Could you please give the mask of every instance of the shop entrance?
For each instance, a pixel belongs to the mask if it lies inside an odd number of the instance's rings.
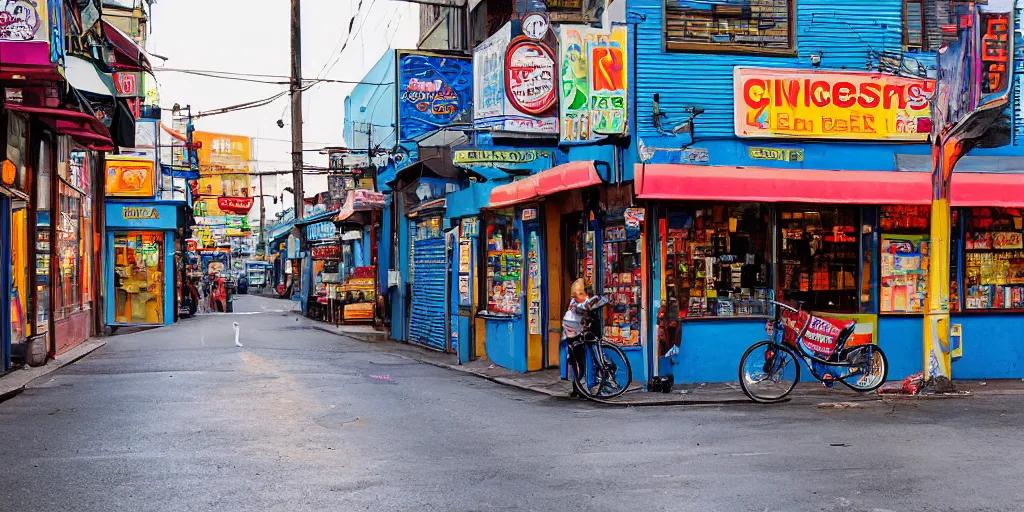
[[[111,233],[113,255],[114,323],[138,325],[158,325],[164,323],[164,236],[162,232],[129,231]]]
[[[562,289],[567,292],[557,299],[558,310],[562,312],[567,311],[569,300],[569,291],[573,282],[581,277],[585,280],[590,292],[594,293],[595,244],[595,233],[588,225],[582,212],[572,212],[561,216],[561,232],[563,252],[561,279],[562,279]]]

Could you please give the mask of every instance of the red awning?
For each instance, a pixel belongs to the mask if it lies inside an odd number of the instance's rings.
[[[930,175],[925,173],[903,172],[802,170],[755,167],[708,166],[680,164],[637,164],[635,168],[635,186],[638,198],[673,200],[714,200],[723,201],[864,204],[930,204],[931,194]]]
[[[1024,174],[984,173],[958,173],[954,172],[951,183],[951,205],[957,207],[991,206],[996,207],[1024,207]],[[930,175],[926,175],[930,180]]]
[[[564,191],[600,184],[602,181],[597,172],[593,161],[577,161],[561,165],[514,182],[496,187],[491,191],[489,207],[494,208],[503,207],[531,201]]]
[[[133,40],[126,34],[106,20],[101,20],[104,34],[113,47],[116,62],[115,67],[124,70],[151,71],[151,65],[143,48]]]
[[[68,109],[28,106],[16,104],[4,103],[4,109],[25,113],[33,114],[53,120],[55,129],[60,133],[70,136],[77,141],[93,150],[102,151],[108,151],[113,149],[114,145],[108,129],[103,125],[101,121],[86,113]]]

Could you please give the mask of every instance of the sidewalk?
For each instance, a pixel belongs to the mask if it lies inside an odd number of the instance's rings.
[[[5,401],[21,393],[28,383],[38,378],[49,374],[63,367],[71,364],[81,359],[87,355],[105,345],[106,341],[100,338],[93,338],[86,341],[67,352],[58,356],[44,365],[37,367],[26,366],[22,369],[14,370],[0,377],[0,402]]]
[[[374,345],[380,350],[413,360],[486,379],[501,384],[561,399],[570,399],[571,386],[569,382],[559,379],[559,369],[550,369],[526,373],[520,373],[497,366],[490,362],[481,360],[458,364],[456,356],[404,343],[387,341],[384,333],[369,326],[335,326],[315,321],[309,321],[316,329]],[[985,381],[955,381],[958,391],[968,392],[954,395],[885,395],[857,393],[839,384],[830,390],[817,382],[798,383],[789,400],[802,402],[811,401],[847,404],[854,402],[883,402],[906,400],[968,398],[974,396],[1005,395],[1024,395],[1024,380],[1009,379]],[[670,393],[654,393],[641,390],[641,383],[634,382],[626,393],[607,403],[611,405],[631,406],[704,405],[752,404],[735,382],[727,383],[677,384]]]

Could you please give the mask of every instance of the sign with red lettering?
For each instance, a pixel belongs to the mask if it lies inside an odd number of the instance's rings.
[[[338,259],[341,253],[339,245],[324,245],[322,246],[316,246],[311,248],[311,257],[314,259]]]
[[[513,40],[506,53],[506,94],[511,105],[521,112],[533,115],[545,113],[555,105],[557,97],[554,54],[547,45],[521,36]]]
[[[114,80],[117,91],[120,95],[129,96],[135,96],[137,92],[137,78],[135,74],[123,72],[114,74]]]
[[[254,203],[254,199],[251,197],[219,197],[217,201],[220,209],[224,211],[240,215],[247,215]]]
[[[734,71],[734,126],[737,137],[925,141],[932,127],[930,104],[936,82],[930,79],[907,78],[879,73],[823,71],[792,69],[770,69],[737,67]]]

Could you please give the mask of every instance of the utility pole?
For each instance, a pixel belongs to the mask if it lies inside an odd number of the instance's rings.
[[[301,36],[301,17],[300,0],[291,0],[291,84],[290,88],[291,98],[291,118],[292,160],[294,211],[296,221],[303,219],[303,150],[302,101]]]
[[[264,247],[264,259],[266,259],[269,255],[266,248],[267,238],[265,234],[265,198],[266,196],[264,192],[263,181],[263,174],[259,174],[260,200],[260,209],[259,228],[260,232],[259,239],[259,246]]]

